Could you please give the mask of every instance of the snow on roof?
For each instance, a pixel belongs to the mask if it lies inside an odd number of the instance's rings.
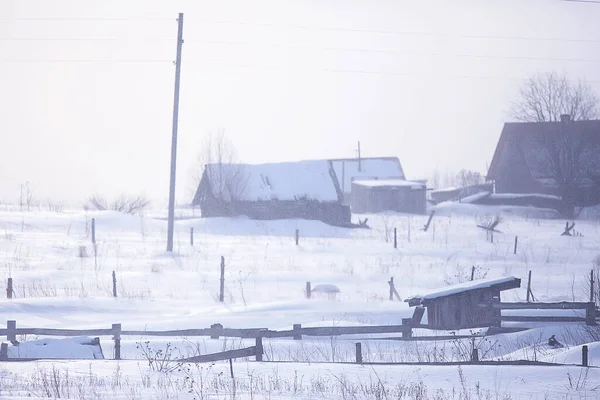
[[[512,276],[503,278],[475,280],[461,283],[460,284],[452,285],[442,289],[438,289],[425,294],[412,296],[404,300],[407,302],[412,302],[415,300],[429,300],[461,293],[478,289],[483,289],[495,286],[518,281],[518,286],[520,286],[520,279]]]
[[[461,199],[461,203],[475,203],[478,201],[491,195],[491,192],[487,191],[483,191],[463,198]]]
[[[535,198],[553,200],[562,200],[559,196],[544,194],[530,193],[529,194],[525,193],[494,193],[489,196],[490,199],[512,199],[531,198]]]
[[[364,180],[353,180],[352,184],[371,187],[409,187],[413,189],[425,189],[425,184],[419,182],[409,181],[401,179],[374,179]]]
[[[383,157],[381,158],[362,158],[360,162],[360,172],[358,159],[337,159],[331,160],[334,169],[341,189],[344,193],[351,193],[351,188],[352,180],[359,178],[369,179],[382,178],[389,178],[406,179],[399,160],[397,157]]]
[[[302,198],[327,202],[337,202],[339,198],[334,179],[330,173],[330,163],[326,160],[319,160],[315,161],[305,161],[259,164],[211,164],[207,166],[210,176],[211,187],[214,194],[222,193],[224,199],[229,200],[233,197],[237,200],[248,201],[271,200],[297,200]],[[235,188],[230,189],[231,183],[226,180],[233,181]]]

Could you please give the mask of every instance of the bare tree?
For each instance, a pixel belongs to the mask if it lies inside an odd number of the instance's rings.
[[[472,171],[463,169],[457,174],[457,179],[461,186],[461,187],[465,187],[483,184],[485,180],[480,172]]]
[[[560,133],[548,134],[544,136],[544,144],[549,175],[553,178],[557,187],[562,200],[562,210],[559,210],[565,218],[573,218],[575,213],[575,208],[577,199],[576,195],[584,180],[588,177],[589,173],[585,168],[583,160],[586,149],[586,136],[581,132],[577,131],[571,121],[565,119],[562,123]]]
[[[562,205],[561,214],[567,218],[573,218],[578,192],[584,180],[589,177],[590,171],[584,165],[585,153],[590,150],[587,136],[578,130],[579,125],[572,121],[590,120],[598,116],[599,99],[591,86],[583,80],[571,82],[565,74],[549,73],[534,76],[526,80],[521,89],[518,101],[513,104],[512,115],[518,120],[524,122],[560,122],[559,129],[548,127],[548,131],[543,132],[543,137],[540,144],[544,149],[548,176],[553,179],[558,190],[558,194],[562,197]]]
[[[527,79],[521,87],[518,100],[513,103],[511,114],[517,120],[523,122],[556,122],[561,120],[561,115],[570,115],[572,120],[589,120],[597,117],[599,101],[597,96],[592,87],[586,81],[582,80],[571,82],[566,75],[553,72],[545,74],[538,74]]]
[[[150,202],[145,196],[127,197],[124,193],[109,203],[105,198],[97,194],[96,194],[89,197],[83,205],[84,209],[89,210],[89,209],[96,210],[112,210],[129,214],[134,214],[143,212],[150,204]]]
[[[223,200],[227,202],[234,202],[240,199],[246,189],[248,178],[243,166],[239,163],[236,150],[233,144],[225,135],[224,131],[220,130],[215,134],[209,134],[204,141],[201,152],[198,159],[200,165],[199,172],[194,175],[195,188],[199,188],[203,175],[207,174],[210,182],[210,189],[214,197],[219,200]],[[200,192],[196,192],[197,197]]]

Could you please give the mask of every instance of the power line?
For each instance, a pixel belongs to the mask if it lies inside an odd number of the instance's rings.
[[[381,54],[399,55],[449,57],[493,59],[518,60],[539,61],[583,62],[591,62],[593,63],[600,62],[600,59],[571,58],[551,57],[513,56],[502,56],[477,54],[445,53],[432,53],[405,51],[369,49],[329,47],[319,47],[303,45],[286,45],[266,43],[257,43],[238,41],[192,41],[185,41],[189,44],[198,43],[255,46],[264,46],[280,48],[297,48],[301,49],[346,52],[376,53]]]
[[[11,21],[173,21],[175,18],[157,17],[87,17],[83,16],[75,17],[33,17],[11,16],[0,16],[0,21],[4,20]]]
[[[167,40],[172,38],[160,37],[138,37],[134,38],[126,37],[0,37],[0,41],[44,41],[42,42],[51,41],[117,41],[122,40],[131,41],[132,39],[142,41],[157,40]]]
[[[400,71],[379,71],[356,69],[319,68],[310,69],[309,68],[294,68],[292,69],[308,72],[313,72],[318,73],[322,72],[329,73],[349,74],[379,76],[396,76],[417,77],[441,79],[476,80],[505,81],[522,81],[523,77],[482,76],[468,75],[441,75],[433,73],[408,72]],[[205,66],[212,65],[229,68],[277,70],[290,70],[287,68],[276,65],[252,64],[211,62],[190,60],[188,63],[193,64],[201,64]],[[600,83],[598,80],[586,80],[586,82],[593,83]]]
[[[445,37],[452,37],[472,39],[503,40],[536,41],[562,42],[575,43],[600,43],[600,39],[559,38],[516,36],[476,35],[453,33],[440,33],[416,31],[398,31],[371,29],[351,28],[329,27],[314,25],[300,25],[267,23],[259,23],[240,21],[229,21],[225,20],[209,21],[198,21],[205,24],[217,24],[240,25],[262,27],[283,28],[309,30],[335,31],[379,34],[386,35],[405,35],[422,36]]]
[[[143,63],[173,63],[173,60],[149,59],[133,59],[111,60],[107,59],[103,60],[99,59],[94,60],[92,59],[0,59],[0,63],[16,63],[14,64],[23,63],[62,63],[85,64],[115,64],[136,63],[134,64]]]

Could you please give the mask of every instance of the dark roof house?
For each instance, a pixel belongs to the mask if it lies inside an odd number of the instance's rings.
[[[557,155],[551,149],[560,149],[562,144],[571,140],[567,134],[573,137],[572,143],[582,146],[579,161],[573,164],[581,178],[577,183],[574,198],[578,205],[600,204],[600,120],[573,121],[565,115],[563,120],[558,122],[505,123],[488,172],[487,179],[495,182],[495,192],[500,193],[545,194],[562,196],[560,183],[556,179],[557,175],[552,165]]]

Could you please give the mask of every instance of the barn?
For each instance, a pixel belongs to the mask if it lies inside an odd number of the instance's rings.
[[[404,172],[398,157],[371,157],[369,158],[354,158],[334,159],[330,160],[333,169],[336,175],[343,197],[344,204],[349,205],[352,203],[352,182],[359,180],[388,179],[396,179],[405,180]]]
[[[389,211],[418,214],[426,214],[426,186],[424,182],[420,181],[408,181],[401,179],[368,179],[366,180],[355,180],[352,182],[351,201],[351,207],[353,212],[358,213],[375,213]]]
[[[521,280],[514,277],[504,277],[506,278],[475,280],[450,286],[421,295],[413,296],[405,300],[411,306],[417,306],[415,313],[418,317],[416,323],[419,323],[423,312],[423,306],[427,311],[427,326],[431,328],[448,330],[496,326],[500,320],[500,310],[486,306],[500,301],[500,292],[520,287]]]
[[[560,185],[557,181],[556,164],[555,158],[569,156],[560,154],[565,151],[560,149],[563,142],[571,136],[578,147],[574,155],[575,159],[569,168],[574,168],[581,177],[575,182],[574,197],[577,205],[594,205],[600,203],[600,120],[574,121],[566,114],[559,122],[505,123],[486,178],[493,182],[496,193],[539,194],[562,196]],[[558,152],[554,155],[551,150],[558,147]]]
[[[256,164],[210,164],[206,165],[199,185],[191,205],[200,207],[202,217],[223,217],[245,215],[252,219],[266,220],[277,219],[298,219],[319,220],[332,225],[341,226],[351,226],[351,209],[342,203],[343,196],[338,184],[335,173],[329,161],[325,160],[308,161]]]

